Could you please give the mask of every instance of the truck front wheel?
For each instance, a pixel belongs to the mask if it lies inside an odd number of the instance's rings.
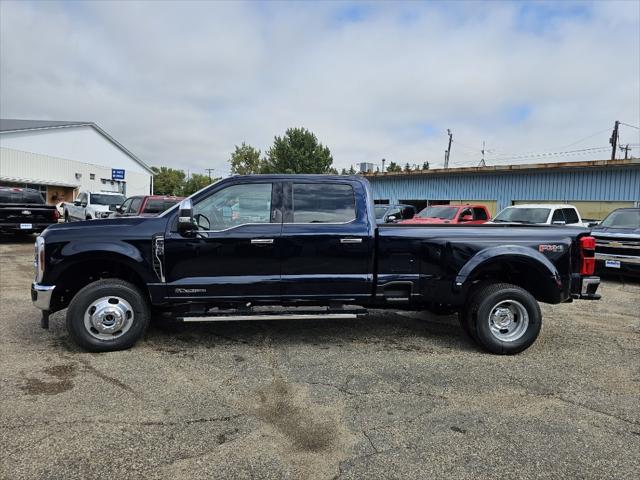
[[[462,320],[465,331],[483,348],[493,353],[500,354],[513,354],[518,353],[526,349],[535,342],[541,330],[542,322],[542,316],[538,303],[530,293],[518,286],[505,283],[491,283],[480,286],[473,294],[468,307],[463,314]]]
[[[70,302],[66,318],[67,329],[71,337],[78,345],[87,350],[96,352],[120,350],[130,348],[142,337],[149,323],[150,317],[150,308],[143,294],[134,284],[118,279],[102,279],[87,285],[78,292]]]

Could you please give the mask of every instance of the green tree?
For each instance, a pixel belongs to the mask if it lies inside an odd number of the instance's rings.
[[[212,183],[218,180],[217,178],[212,179],[207,175],[193,173],[190,178],[186,180],[183,189],[183,193],[186,197],[194,193]]]
[[[342,168],[340,174],[343,175],[348,175],[348,173],[346,169],[344,168]]]
[[[430,167],[430,165],[428,161],[424,162],[424,163],[422,167],[422,170],[428,170]]]
[[[356,174],[356,170],[355,170],[353,165],[351,165],[348,171],[348,175],[354,175]]]
[[[231,173],[243,175],[261,173],[263,160],[260,159],[261,151],[243,142],[240,146],[236,145],[233,153],[232,153],[229,161],[231,166]]]
[[[332,166],[333,160],[330,150],[319,142],[315,134],[304,128],[289,128],[283,137],[276,136],[272,147],[267,151],[267,155],[263,162],[262,172],[267,173],[314,173],[319,174],[328,172]]]
[[[409,163],[406,163],[404,170],[405,172],[409,172],[411,171],[411,167]]]
[[[392,161],[391,161],[386,169],[387,172],[398,172],[402,171],[402,169],[399,165]]]
[[[162,166],[164,167],[152,167],[154,174],[154,194],[163,195],[180,195],[183,193],[183,189],[185,177],[185,173],[181,170],[174,169]]]

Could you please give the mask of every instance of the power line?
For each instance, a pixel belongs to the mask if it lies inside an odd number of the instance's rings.
[[[625,122],[619,122],[619,124],[624,125],[628,127],[634,128],[640,130],[640,127],[624,123]]]

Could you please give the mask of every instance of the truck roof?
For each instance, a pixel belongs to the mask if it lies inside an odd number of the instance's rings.
[[[535,202],[530,204],[522,204],[512,205],[506,208],[556,208],[554,209],[563,208],[571,208],[576,209],[575,205],[565,204],[560,204],[540,203],[536,204]]]

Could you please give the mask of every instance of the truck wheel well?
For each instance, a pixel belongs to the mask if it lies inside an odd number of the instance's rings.
[[[539,301],[549,303],[556,303],[557,290],[554,291],[554,282],[550,274],[534,262],[513,260],[508,262],[502,263],[495,262],[480,268],[477,272],[474,272],[470,279],[473,283],[491,281],[508,283],[519,286],[530,293]]]
[[[59,285],[64,285],[64,288],[56,290],[53,300],[57,310],[65,308],[78,291],[88,284],[101,279],[115,278],[127,281],[137,286],[141,291],[146,292],[147,288],[146,284],[140,275],[134,270],[123,262],[112,258],[108,259],[88,260],[77,263],[65,270],[56,282]]]

